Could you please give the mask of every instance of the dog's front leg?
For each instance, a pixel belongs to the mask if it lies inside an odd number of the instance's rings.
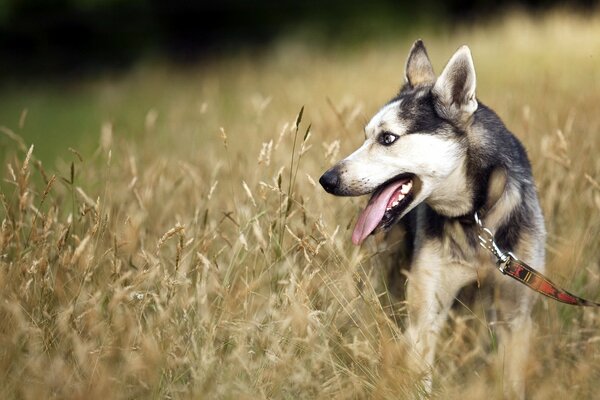
[[[408,366],[422,378],[424,392],[430,393],[432,386],[432,365],[434,360],[436,343],[440,331],[446,319],[450,308],[459,290],[466,285],[476,280],[476,272],[473,267],[449,261],[444,255],[441,244],[433,241],[424,245],[418,252],[409,274],[407,288],[408,318],[408,325],[405,335],[409,345],[412,350]]]
[[[527,374],[527,365],[532,327],[531,311],[536,294],[516,281],[501,276],[497,285],[496,304],[499,316],[495,331],[498,337],[498,353],[504,388],[505,398],[518,399],[525,399],[525,381]]]

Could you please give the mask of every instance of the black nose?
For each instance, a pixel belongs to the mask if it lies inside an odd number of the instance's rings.
[[[334,194],[339,184],[340,178],[338,173],[335,169],[331,169],[326,172],[320,177],[319,182],[326,191],[330,193]]]

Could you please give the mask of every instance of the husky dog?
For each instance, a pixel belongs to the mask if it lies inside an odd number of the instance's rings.
[[[387,230],[398,222],[406,229],[410,264],[406,293],[408,316],[405,336],[416,355],[411,367],[422,376],[425,389],[431,391],[431,373],[437,338],[452,304],[461,288],[475,282],[492,290],[500,346],[498,354],[503,363],[505,391],[512,398],[525,396],[524,379],[531,327],[532,291],[498,272],[490,254],[479,246],[474,214],[478,213],[486,226],[494,232],[499,245],[539,271],[544,271],[544,222],[525,149],[494,112],[476,99],[476,75],[470,49],[466,46],[460,47],[448,62],[440,76],[436,76],[422,41],[418,40],[412,45],[405,67],[405,82],[399,93],[375,114],[365,128],[365,141],[362,146],[323,174],[319,181],[327,192],[339,196],[372,195],[358,219],[352,237],[353,244],[359,245],[371,234],[379,230]]]

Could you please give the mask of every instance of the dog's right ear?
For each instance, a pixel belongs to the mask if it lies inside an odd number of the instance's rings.
[[[408,56],[405,68],[405,82],[413,88],[420,85],[424,85],[433,84],[436,79],[433,68],[422,40],[418,39],[413,45]]]

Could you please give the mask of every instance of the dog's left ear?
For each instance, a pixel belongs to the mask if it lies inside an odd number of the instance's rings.
[[[440,116],[459,124],[466,123],[478,107],[478,105],[475,94],[476,84],[476,77],[475,70],[470,50],[467,46],[461,46],[451,58],[441,74],[435,82],[432,92],[436,100],[435,105],[436,110]]]

